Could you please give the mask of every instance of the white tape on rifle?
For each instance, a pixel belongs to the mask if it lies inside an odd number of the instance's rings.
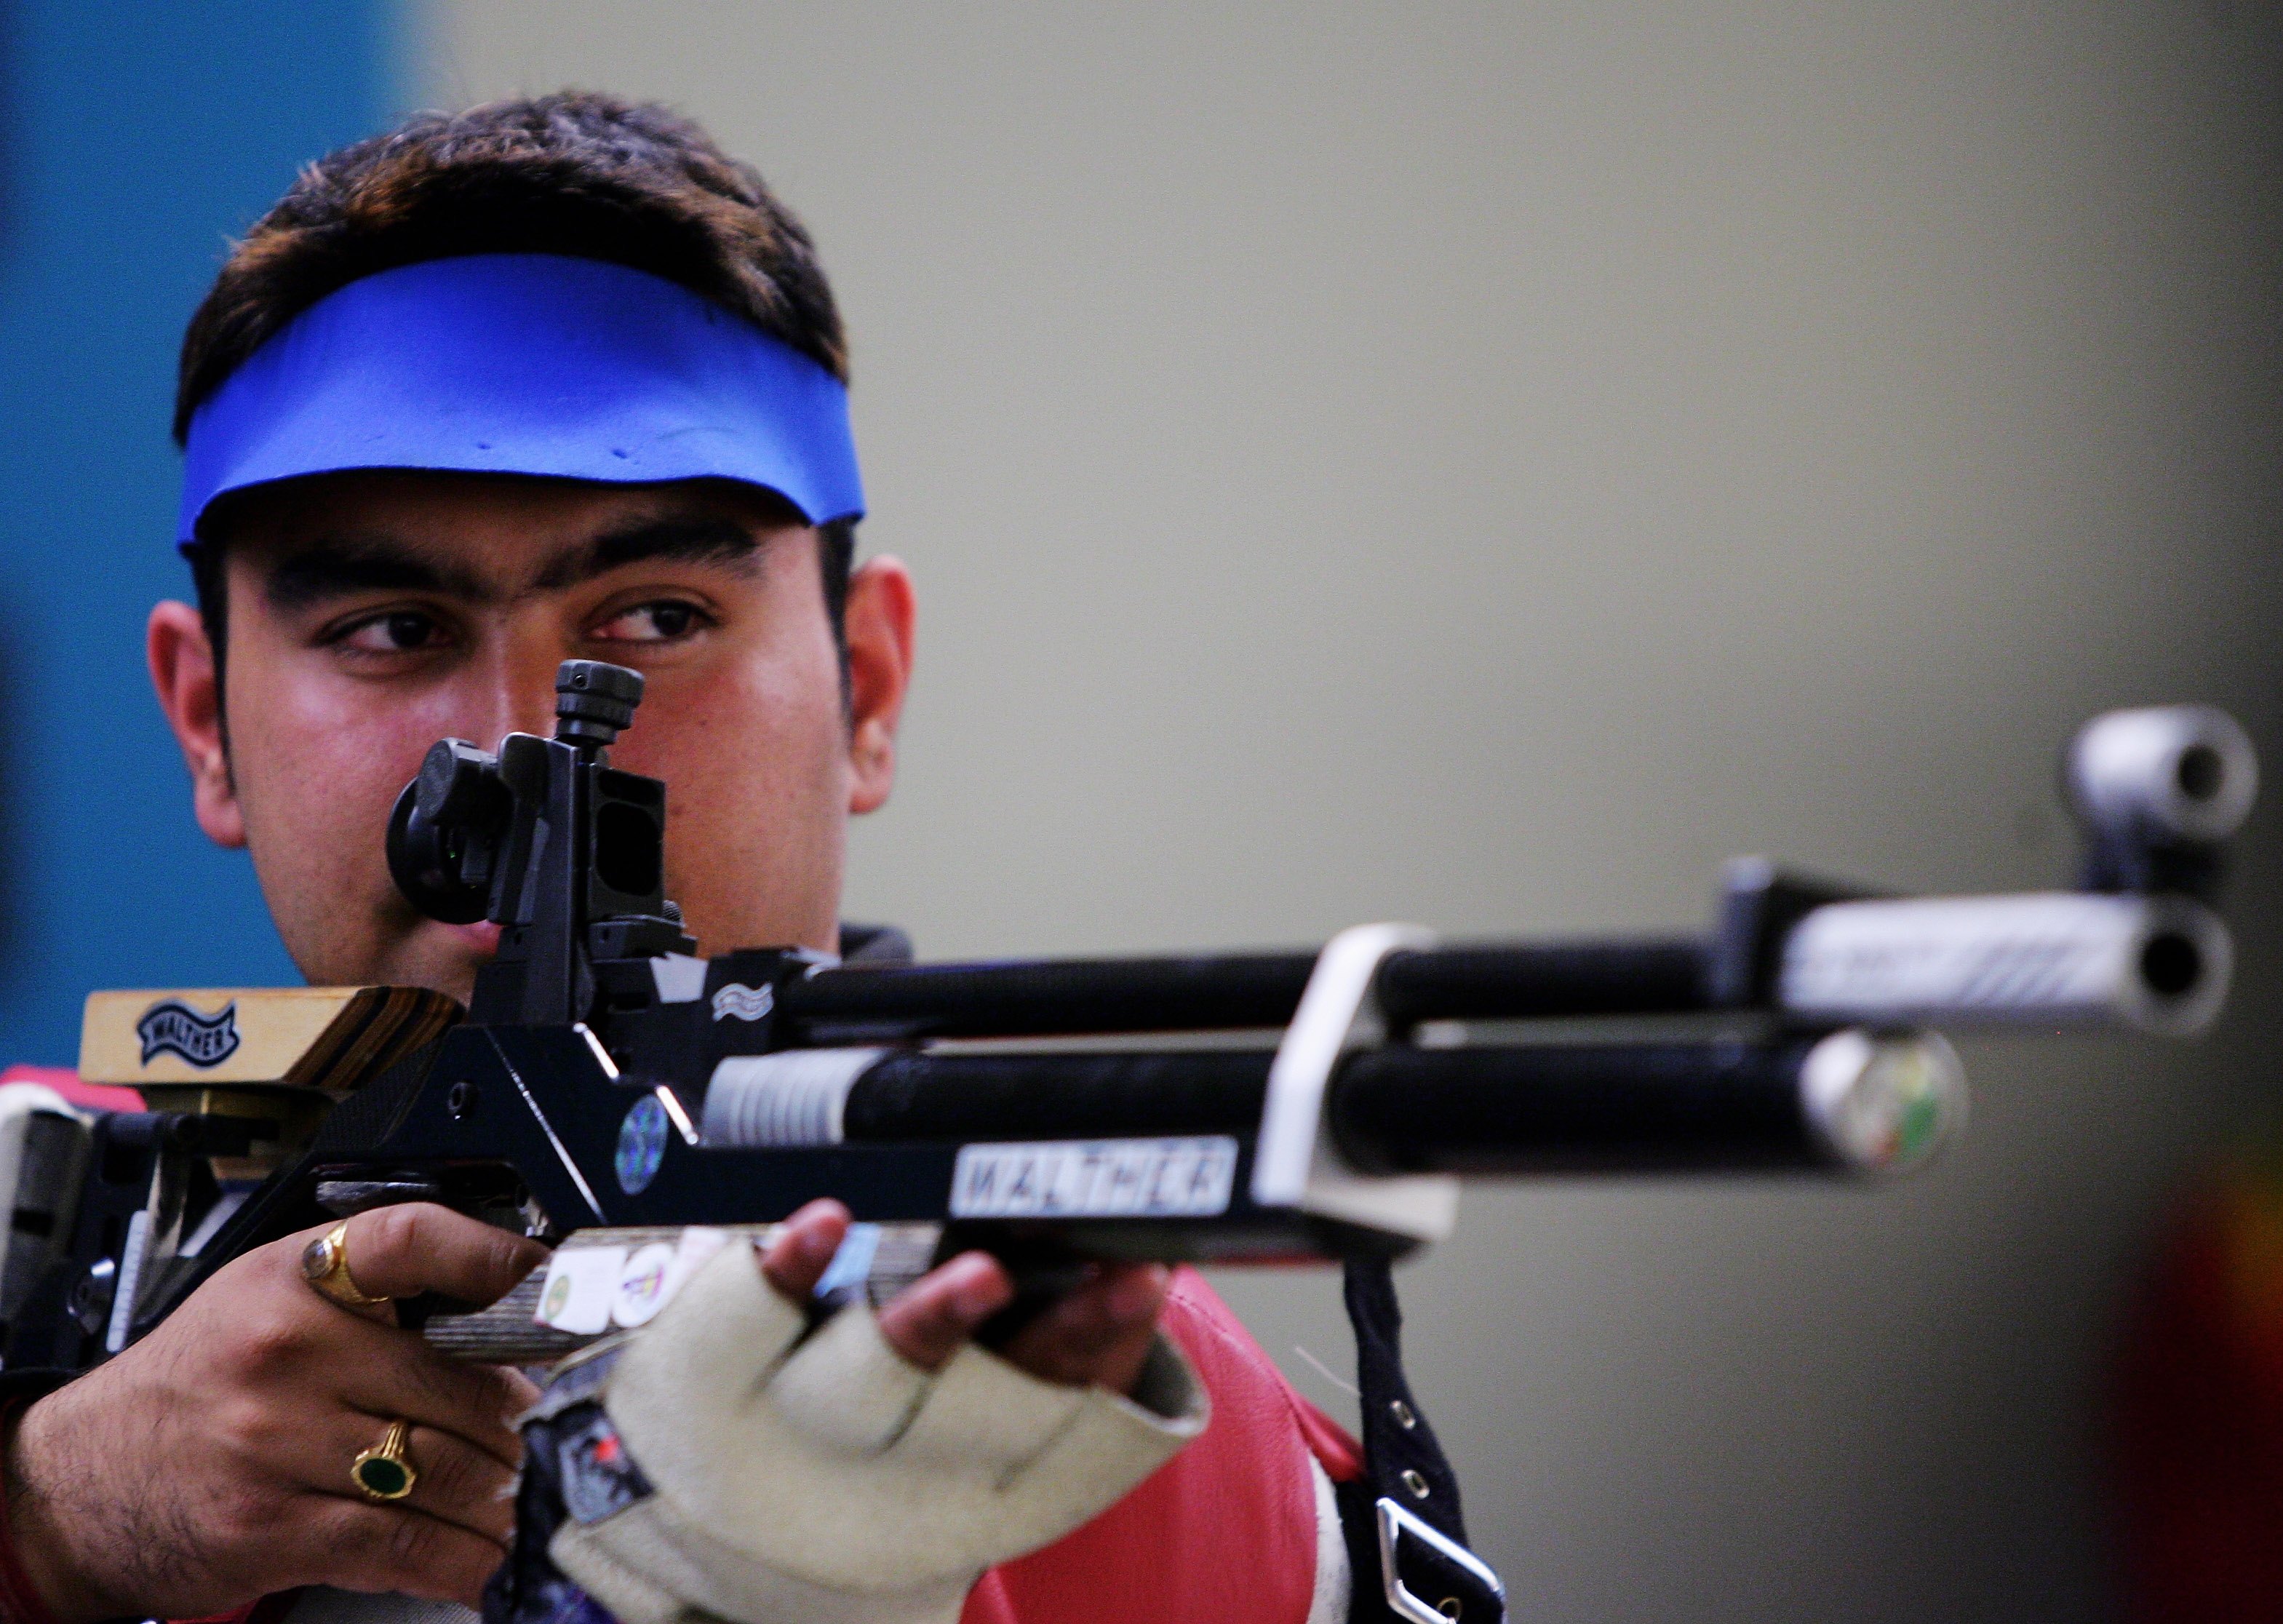
[[[671,953],[651,957],[649,963],[659,1003],[666,1003],[696,1002],[702,996],[709,964],[705,959],[687,955]]]
[[[0,1319],[12,1320],[22,1309],[58,1255],[69,1246],[72,1211],[79,1201],[90,1133],[82,1117],[59,1092],[39,1083],[0,1084],[0,1212],[17,1215],[0,1243]],[[48,1220],[43,1226],[29,1222],[35,1215]]]
[[[2186,898],[2049,893],[1980,897],[1928,898],[1836,903],[1812,910],[1790,933],[1784,945],[1778,1001],[1786,1012],[1818,1019],[1874,1024],[2123,1025],[2173,1036],[2193,1035],[2209,1024],[2225,1001],[2232,959],[2228,933],[2215,914]]]
[[[58,1199],[54,1193],[43,1191],[37,1203],[18,1199],[19,1189],[23,1178],[28,1136],[34,1116],[43,1115],[77,1123],[77,1113],[59,1092],[41,1083],[18,1082],[0,1086],[0,1197],[1,1209],[12,1213],[20,1207],[37,1206],[41,1211],[50,1210]],[[66,1199],[77,1196],[75,1186],[65,1195]]]
[[[792,1148],[838,1144],[843,1141],[843,1112],[853,1084],[888,1051],[879,1048],[783,1050],[767,1055],[726,1058],[714,1069],[705,1097],[700,1136],[705,1144],[752,1148]]]

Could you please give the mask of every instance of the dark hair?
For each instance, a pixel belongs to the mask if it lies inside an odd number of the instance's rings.
[[[421,261],[487,253],[549,253],[612,262],[660,276],[707,297],[847,379],[845,339],[830,290],[806,230],[751,167],[729,159],[700,127],[659,105],[630,104],[596,92],[572,92],[491,103],[459,113],[419,113],[393,131],[349,146],[308,165],[284,197],[235,246],[185,331],[173,428],[180,443],[196,409],[262,344],[312,304],[358,277]],[[845,605],[853,552],[854,522],[823,526],[820,550],[826,606],[845,666]],[[202,544],[192,550],[193,582],[220,669],[227,629],[222,548]]]

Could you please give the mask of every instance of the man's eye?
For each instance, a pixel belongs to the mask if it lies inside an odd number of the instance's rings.
[[[342,646],[365,652],[394,653],[425,648],[442,641],[444,629],[433,617],[414,611],[398,611],[373,617],[349,629],[339,640]]]
[[[604,641],[655,642],[674,641],[688,636],[703,623],[703,613],[691,604],[674,600],[661,600],[626,609],[596,629],[595,636]]]

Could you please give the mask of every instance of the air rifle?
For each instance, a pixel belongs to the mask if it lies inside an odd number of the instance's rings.
[[[0,1091],[0,1175],[14,1220],[0,1275],[0,1344],[8,1365],[91,1365],[144,1333],[230,1256],[313,1223],[397,1200],[434,1199],[557,1244],[553,1265],[495,1308],[400,1304],[434,1339],[471,1357],[537,1362],[645,1318],[710,1248],[830,1195],[860,1221],[825,1289],[880,1295],[956,1249],[981,1245],[1007,1260],[1035,1298],[1092,1260],[1391,1259],[1450,1231],[1461,1177],[1558,1173],[1894,1173],[1921,1163],[1964,1120],[1963,1075],[1944,1027],[2198,1033],[2217,1015],[2229,978],[2229,936],[2213,910],[2224,844],[2250,808],[2257,769],[2246,735],[2222,712],[2192,706],[2109,712],[2082,729],[2067,755],[2065,785],[2089,841],[2082,889],[1972,897],[1892,897],[1736,861],[1704,936],[1562,943],[1444,944],[1415,925],[1351,928],[1318,952],[918,964],[765,948],[700,957],[663,888],[666,785],[609,766],[607,749],[636,714],[642,677],[608,664],[563,665],[555,736],[438,743],[393,809],[386,850],[398,886],[430,917],[503,926],[468,1008],[421,988],[96,993],[88,1003],[82,1076],[139,1088],[147,1110],[87,1113],[26,1084]]]

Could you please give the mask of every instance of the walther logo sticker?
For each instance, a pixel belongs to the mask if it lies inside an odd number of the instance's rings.
[[[154,1004],[142,1017],[136,1027],[142,1043],[142,1063],[147,1066],[160,1054],[172,1052],[198,1067],[212,1067],[230,1057],[239,1046],[241,1037],[236,1026],[234,1000],[216,1014],[206,1015],[178,1000],[169,999]]]
[[[949,1211],[954,1217],[1001,1218],[1025,1217],[1213,1216],[1228,1208],[1237,1160],[1237,1144],[1232,1137],[1217,1136],[1004,1144],[970,1144],[959,1150],[954,1167]]]
[[[713,1018],[716,1022],[730,1016],[747,1022],[760,1019],[770,1012],[774,1003],[774,987],[766,984],[757,989],[740,983],[731,983],[720,988],[710,1000]]]

